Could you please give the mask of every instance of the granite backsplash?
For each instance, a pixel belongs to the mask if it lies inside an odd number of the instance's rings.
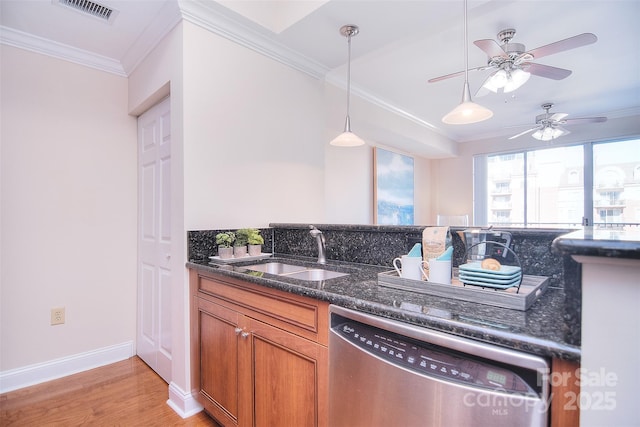
[[[324,233],[326,244],[326,256],[328,260],[334,260],[392,267],[392,259],[408,252],[415,243],[421,243],[424,226],[393,226],[313,224]],[[579,281],[579,265],[569,257],[559,256],[551,250],[553,239],[574,230],[522,229],[505,229],[500,230],[509,231],[513,237],[511,248],[519,258],[524,274],[548,276],[550,280],[550,286],[565,288],[569,293],[580,292]],[[316,257],[318,252],[316,241],[310,234],[309,224],[272,223],[269,228],[260,229],[265,240],[262,252],[311,257]],[[215,235],[223,230],[188,231],[188,256],[190,261],[201,261],[217,254]],[[462,263],[466,248],[460,233],[464,228],[451,227],[451,240],[454,247],[453,266],[457,266]]]

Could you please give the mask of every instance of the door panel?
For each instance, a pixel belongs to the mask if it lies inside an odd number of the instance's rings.
[[[138,302],[139,322],[137,353],[143,360],[153,358],[153,352],[155,339],[154,320],[156,314],[154,309],[155,291],[154,293],[155,274],[155,270],[154,266],[144,264],[140,266],[140,285],[142,290],[139,294]]]
[[[171,293],[172,273],[170,264],[171,252],[171,160],[170,103],[168,98],[146,112],[138,118],[139,217],[138,222],[139,235],[138,240],[138,315],[137,354],[167,382],[171,381],[172,340],[171,331]]]
[[[240,379],[238,365],[240,346],[238,328],[242,318],[238,313],[216,304],[200,300],[198,308],[200,339],[199,349],[201,374],[199,387],[200,393],[205,399],[205,406],[212,415],[226,424],[233,425],[238,425],[239,391],[239,383]]]
[[[254,426],[311,426],[325,425],[326,421],[321,415],[318,407],[319,395],[327,389],[327,373],[325,368],[327,361],[327,353],[326,348],[310,341],[257,321],[251,321],[253,355],[252,356],[254,412]]]

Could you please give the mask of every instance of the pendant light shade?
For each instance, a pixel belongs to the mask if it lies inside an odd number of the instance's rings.
[[[472,102],[471,99],[469,86],[467,81],[464,82],[463,95],[461,103],[450,112],[443,117],[442,121],[447,124],[470,124],[486,120],[493,116],[493,112],[490,110],[478,104]]]
[[[470,124],[486,120],[494,116],[492,111],[478,104],[472,102],[471,97],[468,80],[468,57],[467,12],[467,0],[464,0],[464,40],[465,76],[465,80],[463,90],[462,100],[460,104],[450,112],[443,117],[442,121],[447,124]]]
[[[348,147],[364,145],[366,143],[351,131],[350,116],[349,117],[350,103],[350,78],[351,56],[351,38],[359,33],[359,28],[354,25],[346,25],[341,27],[340,32],[343,36],[347,37],[348,45],[347,81],[347,109],[345,123],[344,132],[331,141],[329,145],[344,147]]]

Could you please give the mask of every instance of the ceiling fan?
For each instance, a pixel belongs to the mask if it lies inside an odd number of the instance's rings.
[[[536,116],[536,125],[507,139],[511,140],[531,132],[536,131],[531,135],[536,139],[544,141],[548,141],[570,133],[568,130],[564,129],[561,125],[570,125],[584,123],[590,123],[605,122],[608,117],[590,117],[584,118],[564,119],[569,115],[566,113],[550,113],[550,109],[554,106],[551,102],[540,105],[546,113]]]
[[[542,77],[558,80],[568,77],[573,71],[532,62],[535,59],[597,42],[597,37],[591,33],[584,33],[527,51],[524,44],[510,42],[516,33],[515,29],[506,29],[499,32],[497,36],[502,45],[491,39],[475,40],[474,44],[484,51],[488,56],[488,65],[469,69],[472,71],[477,70],[496,69],[487,78],[475,96],[487,95],[490,91],[496,93],[501,90],[506,93],[515,90],[524,84],[532,74]],[[431,83],[461,75],[464,71],[445,75],[427,80]]]

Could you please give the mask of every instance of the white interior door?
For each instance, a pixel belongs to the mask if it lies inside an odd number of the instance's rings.
[[[171,150],[170,103],[168,97],[138,118],[138,213],[138,295],[137,354],[168,383],[171,381],[172,336],[171,331],[171,306],[170,302],[172,270],[170,266],[171,242],[171,219],[170,215],[171,199]]]

